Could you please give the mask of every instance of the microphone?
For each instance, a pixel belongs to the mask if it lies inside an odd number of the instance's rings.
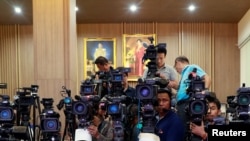
[[[144,79],[142,78],[138,78],[138,83],[140,84],[144,83]]]

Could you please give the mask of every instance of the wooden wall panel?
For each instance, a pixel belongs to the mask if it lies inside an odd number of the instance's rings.
[[[200,65],[212,78],[212,86],[211,90],[215,91],[222,102],[226,102],[226,96],[235,94],[235,90],[240,86],[240,69],[239,65],[240,55],[239,50],[236,45],[237,41],[237,24],[225,23],[140,23],[115,23],[105,23],[101,24],[81,24],[77,25],[77,60],[78,66],[77,70],[79,83],[83,78],[83,38],[93,38],[98,37],[109,38],[116,38],[117,48],[117,66],[122,65],[122,34],[157,34],[157,43],[167,43],[168,54],[167,55],[166,63],[173,66],[174,60],[178,55],[186,55],[190,58],[190,62]],[[32,73],[38,73],[30,70],[33,66],[36,71],[36,65],[28,67],[32,62],[32,58],[37,54],[32,54],[32,47],[34,50],[32,43],[33,32],[31,28],[33,26],[20,26],[20,29],[14,26],[5,26],[3,30],[10,28],[14,30],[12,35],[10,33],[8,40],[1,40],[0,44],[7,44],[4,42],[9,42],[10,46],[16,45],[20,48],[19,52],[1,47],[1,58],[8,58],[7,52],[13,52],[9,54],[16,54],[20,53],[20,57],[15,59],[8,60],[8,62],[17,63],[16,60],[18,60],[19,64],[17,71],[18,76],[16,72],[8,74],[11,77],[6,77],[5,75],[12,67],[4,65],[5,69],[1,69],[1,80],[11,79],[11,86],[16,80],[23,85],[29,85],[32,81]],[[40,83],[49,87],[56,87],[55,90],[60,90],[63,83],[61,80],[53,80],[49,79]],[[130,82],[131,86],[135,86],[138,82]],[[40,57],[47,57],[52,54],[44,54]],[[57,69],[57,73],[63,73],[63,70]],[[56,65],[62,65],[59,61]],[[44,95],[49,96],[49,92]],[[58,92],[54,91],[52,92],[56,94]],[[19,36],[18,40],[15,39]],[[51,85],[47,84],[48,81]],[[61,98],[59,95],[58,100]]]
[[[236,45],[237,45],[237,25],[235,24],[226,24],[223,23],[219,24],[215,24],[214,29],[214,44],[215,48],[214,52],[215,56],[214,69],[214,80],[213,80],[215,87],[215,91],[221,100],[221,101],[226,102],[226,97],[229,95],[234,95],[236,94],[236,90],[241,86],[240,83],[240,51]]]
[[[33,36],[33,29],[32,25],[22,25],[24,26],[20,26],[19,33],[20,39],[18,51],[19,56],[19,87],[29,87],[32,85],[30,84],[35,84],[34,73],[34,55]]]

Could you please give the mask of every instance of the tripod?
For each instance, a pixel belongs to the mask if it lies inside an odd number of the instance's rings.
[[[64,110],[65,117],[66,115],[65,126],[64,131],[62,139],[64,141],[66,134],[68,128],[69,134],[70,132],[72,139],[70,140],[74,141],[75,137],[75,129],[74,127],[76,122],[75,121],[75,116],[71,111],[67,111],[67,109]]]

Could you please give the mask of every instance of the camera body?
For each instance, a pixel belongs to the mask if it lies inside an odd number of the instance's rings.
[[[60,136],[61,123],[59,119],[60,116],[59,113],[55,112],[53,109],[53,104],[54,100],[51,98],[43,98],[41,102],[42,103],[44,108],[40,116],[40,128],[42,132],[42,139],[40,140],[51,140],[60,141],[61,137]]]
[[[60,116],[59,113],[58,113],[53,110],[53,105],[52,107],[54,100],[51,98],[43,98],[41,102],[43,104],[44,108],[42,111],[41,118],[41,124],[40,126],[43,133],[56,132],[60,132],[61,124],[61,122],[59,120]]]
[[[205,92],[205,82],[196,74],[197,70],[197,68],[194,68],[192,72],[189,74],[188,78],[187,83],[189,83],[189,87],[187,89],[187,94],[188,94],[190,98],[188,106],[186,108],[186,112],[188,115],[190,119],[190,121],[198,125],[201,125],[203,118],[207,113],[208,109],[208,103],[206,98],[210,95],[206,90]]]
[[[155,126],[157,121],[155,117],[156,116],[156,112],[154,108],[155,107],[157,90],[160,88],[164,88],[168,85],[169,81],[169,80],[162,79],[158,76],[157,71],[157,56],[158,48],[166,48],[166,43],[161,43],[157,45],[153,45],[153,40],[155,40],[151,37],[147,39],[149,39],[151,43],[147,48],[145,53],[142,59],[145,60],[149,60],[149,61],[146,65],[148,69],[147,75],[145,79],[138,79],[138,83],[140,83],[136,85],[136,98],[140,100],[142,119],[143,128],[142,126],[142,132],[147,133],[154,133],[155,131]]]
[[[0,103],[0,124],[11,123],[13,124],[15,119],[15,116],[13,106],[10,105],[10,97],[7,95],[0,95],[1,100]]]
[[[90,81],[88,79],[81,83],[80,90],[80,96],[76,95],[75,98],[76,99],[73,103],[72,108],[72,113],[76,115],[78,115],[77,116],[79,123],[79,128],[84,128],[90,125],[91,122],[93,118],[94,113],[96,112],[93,107],[99,102],[100,98],[99,96],[94,94],[95,86],[95,84]]]
[[[245,84],[243,84],[243,86],[239,88],[238,88],[236,96],[228,96],[227,98],[227,102],[229,106],[227,110],[227,113],[231,113],[232,115],[231,121],[228,122],[245,122],[250,123],[250,87],[245,87]]]

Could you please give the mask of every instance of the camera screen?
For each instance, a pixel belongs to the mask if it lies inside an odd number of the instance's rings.
[[[92,85],[84,85],[82,86],[81,87],[81,92],[79,93],[84,94],[92,94],[94,91],[94,86]]]
[[[113,74],[113,76],[112,80],[115,82],[121,82],[123,79],[122,74]]]

